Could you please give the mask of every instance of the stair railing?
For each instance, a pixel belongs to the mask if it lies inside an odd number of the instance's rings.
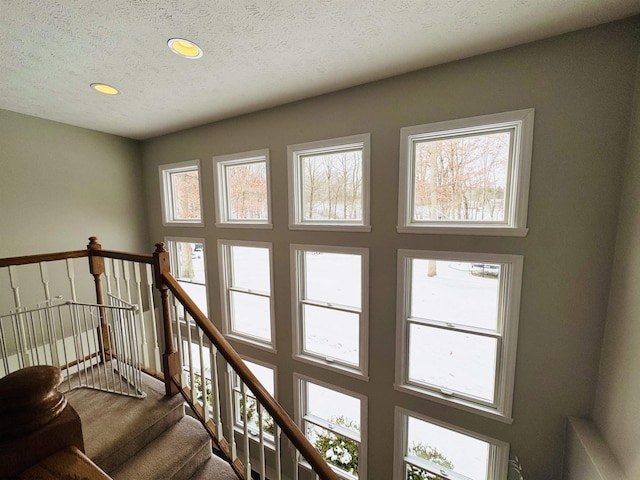
[[[169,255],[162,243],[156,244],[154,255],[143,255],[102,249],[96,237],[91,237],[86,250],[0,259],[0,282],[3,277],[3,270],[7,270],[15,310],[24,307],[22,301],[23,286],[19,280],[18,266],[36,264],[40,273],[43,302],[49,304],[57,299],[58,286],[51,295],[51,287],[58,284],[49,280],[48,263],[60,261],[66,263],[66,292],[75,303],[77,286],[73,259],[88,257],[90,273],[93,279],[99,322],[95,329],[98,346],[92,356],[94,363],[112,361],[110,348],[107,297],[112,296],[136,307],[135,329],[138,333],[139,367],[164,381],[166,394],[170,396],[181,393],[205,427],[216,445],[224,454],[239,478],[249,480],[253,469],[261,479],[269,478],[280,480],[286,476],[299,480],[301,465],[314,479],[335,480],[339,478],[280,405],[258,380],[227,340],[205,316],[171,273]],[[237,430],[242,440],[238,446],[235,439]],[[0,314],[5,310],[0,292]],[[27,364],[37,364],[36,358],[27,360]],[[283,434],[289,441],[290,449],[282,439]],[[0,348],[0,357],[7,353]],[[155,286],[160,298],[153,293]]]

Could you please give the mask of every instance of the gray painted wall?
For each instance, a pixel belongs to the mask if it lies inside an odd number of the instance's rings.
[[[560,479],[566,417],[589,415],[592,410],[611,273],[639,41],[637,20],[612,24],[461,61],[143,142],[144,178],[152,239],[159,240],[166,236],[203,237],[206,241],[212,320],[220,326],[218,264],[215,253],[216,239],[251,239],[274,242],[277,355],[238,345],[239,352],[278,365],[278,396],[285,409],[293,411],[292,375],[295,371],[369,396],[368,470],[372,480],[392,478],[393,409],[396,404],[511,443],[512,453],[520,457],[527,480]],[[508,425],[394,391],[396,249],[402,248],[471,251],[521,254],[525,257],[513,424]],[[528,226],[530,230],[526,239],[460,236],[404,235],[396,233],[399,136],[400,127],[531,107],[536,110]],[[364,382],[291,360],[289,243],[365,246],[370,248],[370,381]],[[287,196],[286,145],[368,132],[372,135],[372,233],[295,232],[287,229]],[[215,229],[211,156],[259,149],[270,148],[275,228],[271,231]],[[157,165],[196,158],[202,161],[205,228],[162,227]]]
[[[640,403],[640,315],[640,241],[640,63],[639,61],[634,108],[634,115],[630,131],[629,151],[625,172],[608,313],[594,414],[594,420],[615,455],[630,479],[640,478]]]
[[[56,251],[83,249],[90,235],[97,235],[105,248],[151,252],[152,248],[147,240],[147,227],[143,200],[139,145],[136,141],[6,111],[0,111],[0,257],[16,256]]]

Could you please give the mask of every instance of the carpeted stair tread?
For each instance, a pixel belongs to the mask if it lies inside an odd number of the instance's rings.
[[[187,480],[212,456],[210,437],[198,421],[190,417],[186,416],[174,425],[139,452],[111,474],[114,480],[129,480],[133,479],[146,480],[162,479]]]
[[[190,477],[190,480],[238,480],[237,476],[228,463],[215,455],[212,455],[210,459],[197,471]]]
[[[149,376],[143,375],[144,390],[147,396],[143,400],[85,388],[70,391],[65,394],[69,402],[79,414],[82,424],[86,455],[108,473],[113,471],[160,434],[182,419],[184,415],[183,399],[179,395],[169,398],[164,396],[164,384]]]

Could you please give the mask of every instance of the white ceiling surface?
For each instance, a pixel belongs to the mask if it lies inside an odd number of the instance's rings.
[[[141,0],[0,0],[0,108],[136,139],[144,139],[426,67],[563,33],[640,13],[640,0],[169,0],[161,1]],[[165,44],[171,37],[184,37],[202,46],[205,55],[199,60],[187,60],[171,52]],[[88,88],[91,82],[110,83],[121,90],[120,96],[104,96]]]

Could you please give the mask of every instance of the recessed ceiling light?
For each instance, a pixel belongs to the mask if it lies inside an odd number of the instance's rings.
[[[93,83],[89,86],[95,90],[101,93],[109,95],[116,95],[120,92],[114,87],[106,84],[100,83]]]
[[[168,45],[171,50],[175,53],[183,57],[191,59],[196,59],[202,57],[203,53],[202,49],[194,43],[188,40],[180,38],[174,38],[167,41]]]

